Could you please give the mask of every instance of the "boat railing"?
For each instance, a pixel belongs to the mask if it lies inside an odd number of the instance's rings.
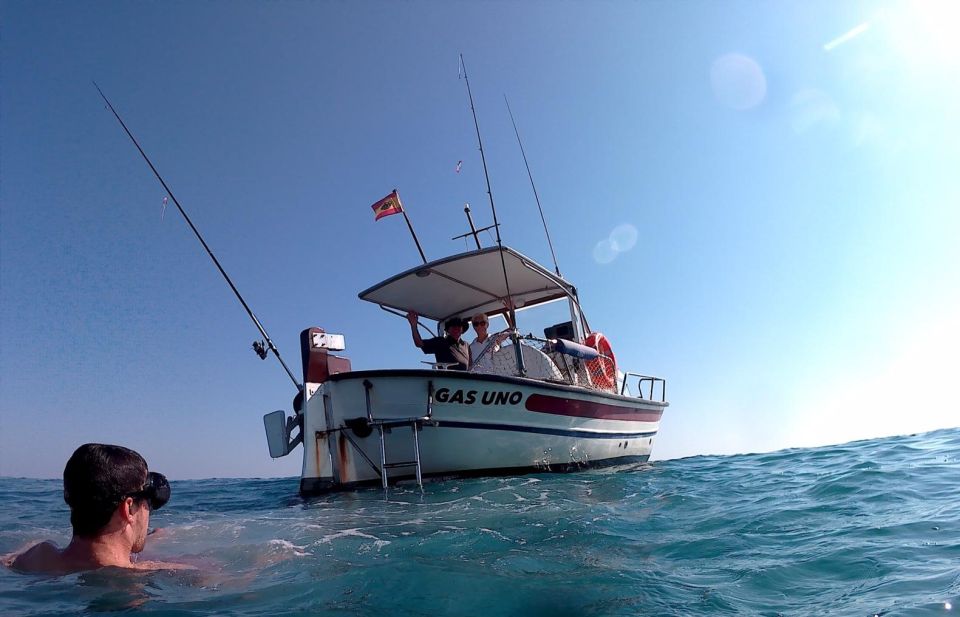
[[[628,384],[632,378],[636,379],[637,389],[637,396],[640,398],[645,398],[652,401],[657,400],[657,395],[659,392],[659,402],[666,402],[665,392],[666,386],[666,380],[662,378],[644,375],[639,373],[631,372],[624,372],[620,387],[620,394],[624,394],[628,393]],[[646,390],[646,396],[644,396],[644,390]]]

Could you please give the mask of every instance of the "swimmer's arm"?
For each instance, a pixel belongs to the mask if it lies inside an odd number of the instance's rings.
[[[181,563],[154,561],[139,561],[133,564],[133,568],[140,570],[198,570],[197,566]]]
[[[132,563],[134,569],[147,570],[199,570],[199,568],[193,565],[181,563],[157,561],[155,560],[139,560]],[[168,535],[167,529],[162,527],[149,529],[147,535],[154,541],[159,538],[162,538]]]

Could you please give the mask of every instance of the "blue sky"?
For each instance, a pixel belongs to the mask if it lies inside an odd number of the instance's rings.
[[[564,275],[578,285],[590,323],[610,338],[622,368],[666,377],[671,406],[665,415],[654,458],[770,450],[958,426],[960,407],[954,385],[960,339],[960,118],[960,48],[954,31],[960,10],[951,2],[368,2],[6,2],[0,4],[0,335],[0,475],[57,477],[73,448],[89,440],[124,444],[143,452],[152,467],[176,478],[297,475],[299,453],[276,462],[267,456],[261,414],[290,406],[294,388],[275,360],[260,361],[249,348],[258,333],[172,205],[162,210],[163,191],[97,95],[93,79],[106,91],[293,368],[299,366],[298,333],[312,324],[345,334],[354,368],[420,366],[404,321],[356,299],[357,292],[419,261],[400,217],[374,222],[369,205],[397,187],[429,259],[465,250],[463,204],[470,202],[479,226],[491,222],[464,82],[458,79],[457,54],[466,56],[505,243],[549,265],[550,254],[503,99],[510,97]]]

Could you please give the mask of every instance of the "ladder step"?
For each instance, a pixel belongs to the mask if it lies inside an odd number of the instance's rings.
[[[418,461],[414,460],[414,461],[399,462],[389,463],[383,465],[384,468],[395,468],[411,466],[416,466]]]

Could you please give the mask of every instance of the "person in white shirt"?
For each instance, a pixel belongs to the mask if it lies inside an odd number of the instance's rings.
[[[470,344],[471,363],[476,362],[492,341],[488,334],[489,322],[487,316],[482,313],[478,313],[471,318],[471,324],[477,333],[477,337]]]

